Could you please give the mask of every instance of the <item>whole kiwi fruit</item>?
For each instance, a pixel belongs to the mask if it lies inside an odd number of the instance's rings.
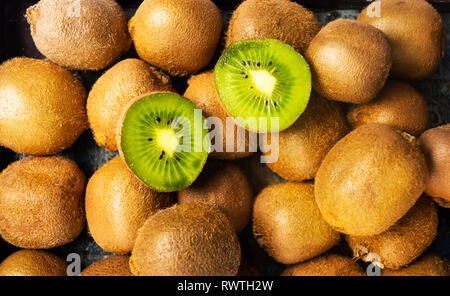
[[[387,269],[382,270],[382,276],[450,276],[450,263],[444,258],[437,254],[433,253],[427,253],[420,257],[419,259],[408,266],[397,270]]]
[[[149,216],[161,209],[174,205],[175,199],[171,193],[160,193],[155,191],[146,185],[131,172],[120,157],[115,157],[96,171],[87,184],[85,204],[87,221],[90,233],[98,245],[106,251],[118,254],[125,254],[130,253],[134,245],[138,229],[142,226]]]
[[[345,118],[345,114],[342,107],[339,103],[325,99],[315,93],[313,93],[305,112],[301,116],[292,126],[278,135],[279,145],[274,145],[278,152],[272,151],[270,153],[278,154],[278,158],[275,162],[267,164],[270,169],[285,179],[292,181],[301,181],[313,179],[323,159],[336,142],[346,134],[349,129]],[[271,134],[267,134],[267,140],[263,142],[266,144],[271,142]]]
[[[11,163],[0,175],[0,234],[4,240],[18,247],[36,249],[45,249],[63,245],[74,240],[84,228],[85,220],[83,202],[86,179],[83,173],[73,161],[63,157],[30,157]]]
[[[184,76],[201,70],[210,62],[221,37],[223,22],[221,13],[215,4],[209,0],[145,0],[139,7],[128,25],[130,33],[138,55],[142,59],[174,76]]]
[[[313,87],[316,92],[328,99],[357,104],[366,103],[374,99],[384,85],[392,65],[392,56],[389,42],[382,32],[374,27],[358,21],[345,19],[339,19],[329,23],[319,31],[310,44],[306,53],[306,58],[310,65],[312,73]]]
[[[330,253],[323,255],[305,262],[300,263],[292,266],[287,267],[281,276],[364,276],[366,275],[360,266],[353,261],[352,259],[338,255]]]
[[[387,125],[372,123],[360,127],[351,132],[339,141],[330,151],[324,159],[316,175],[315,182],[315,195],[317,203],[325,220],[338,231],[355,236],[370,236],[379,234],[385,231],[403,217],[416,202],[424,191],[428,175],[428,170],[425,158],[415,138],[409,134],[397,132]]]
[[[81,272],[80,276],[133,276],[130,269],[129,262],[129,256],[124,256],[114,255],[107,258],[94,262]]]
[[[23,57],[17,57],[9,60],[0,65],[0,121],[0,144],[18,153],[37,155],[49,155],[57,153],[69,148],[87,127],[87,119],[85,106],[86,102],[86,91],[80,80],[69,71],[51,62]]]
[[[284,264],[293,264],[313,258],[323,253],[339,242],[340,238],[340,234],[331,228],[322,217],[315,201],[314,196],[314,185],[309,183],[299,183],[289,182],[269,186],[262,190],[255,200],[253,211],[253,233],[259,245],[272,257],[277,261]]]
[[[235,165],[231,163],[215,161],[216,162],[208,162],[197,180],[189,187],[178,192],[178,204],[191,203],[203,203],[219,209],[228,217],[238,233],[243,230],[248,223],[250,219],[253,202],[253,195],[251,186],[245,174]]]
[[[354,257],[360,258],[364,261],[370,261],[366,255],[373,253],[379,255],[379,263],[382,268],[398,269],[411,263],[418,257],[430,246],[437,234],[438,217],[436,208],[432,200],[425,196],[418,200],[416,204],[410,209],[408,213],[386,231],[380,234],[372,236],[346,236],[346,240],[353,251]]]
[[[445,29],[439,13],[425,0],[382,0],[373,3],[363,10],[357,20],[364,22],[377,28],[385,34],[391,45],[393,57],[392,74],[397,77],[408,80],[413,80],[422,79],[427,77],[437,70],[445,52],[446,44],[446,40]],[[375,17],[371,16],[371,13],[376,13],[378,9],[380,14]]]
[[[0,265],[0,276],[67,276],[67,263],[60,257],[50,252],[39,250],[19,250],[7,257]]]
[[[27,9],[26,17],[29,24],[32,38],[37,48],[45,57],[59,65],[78,70],[100,70],[111,64],[130,48],[131,40],[128,33],[125,15],[121,7],[113,0],[42,0]]]
[[[97,144],[109,151],[117,151],[116,136],[115,131],[120,113],[125,104],[132,99],[146,93],[157,91],[172,90],[170,78],[160,71],[141,60],[137,59],[126,59],[116,64],[102,75],[96,82],[89,93],[87,101],[87,113],[90,126]]]
[[[139,230],[137,238],[132,254],[130,264],[133,275],[150,276],[169,276],[173,275],[180,276],[222,276],[226,275],[231,276],[237,274],[241,260],[240,245],[234,228],[226,216],[216,209],[206,205],[187,203],[162,210],[151,216]]]
[[[430,126],[431,122],[430,114],[428,108],[425,98],[410,85],[405,82],[389,80],[375,99],[365,104],[353,105],[350,106],[347,114],[348,121],[353,128],[369,123],[380,123],[388,125],[396,129],[404,131],[413,135],[418,136]]]
[[[295,2],[288,0],[246,0],[240,4],[233,14],[227,32],[226,47],[236,41],[251,39],[278,39],[291,46],[299,53],[304,54],[306,51],[311,41],[320,30],[320,26],[318,21],[312,12]]]

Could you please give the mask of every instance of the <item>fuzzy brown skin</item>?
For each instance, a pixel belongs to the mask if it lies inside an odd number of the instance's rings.
[[[289,0],[246,0],[236,9],[230,21],[227,33],[226,47],[236,41],[251,39],[278,39],[291,46],[299,53],[303,54],[307,51],[308,46],[320,29],[318,21],[312,12],[300,5]]]
[[[0,174],[0,234],[4,240],[18,247],[34,249],[45,249],[63,245],[72,241],[78,236],[85,226],[85,216],[83,202],[86,179],[83,173],[73,161],[63,157],[32,157],[13,162]]]
[[[253,209],[253,233],[259,245],[265,249],[267,253],[277,261],[284,264],[293,264],[310,259],[323,253],[338,243],[340,239],[340,235],[330,227],[322,217],[315,201],[314,196],[314,185],[309,183],[283,183],[266,187],[257,197]]]
[[[367,262],[372,261],[367,258],[368,253],[376,253],[379,257],[379,262],[383,268],[397,269],[409,264],[422,254],[431,244],[436,236],[437,232],[438,218],[437,211],[432,200],[427,197],[422,197],[410,211],[395,224],[386,231],[378,235],[366,237],[364,236],[346,236],[346,240],[353,251],[354,257],[359,258]]]
[[[432,253],[427,253],[419,258],[418,260],[411,264],[411,265],[398,270],[384,269],[382,272],[382,276],[450,276],[450,263],[444,258],[436,254]]]
[[[398,130],[402,130],[415,136],[419,136],[424,131],[430,127],[431,123],[430,115],[425,98],[410,85],[405,82],[391,80],[386,83],[384,87],[375,99],[368,103],[357,105],[351,105],[348,111],[347,116],[348,121],[354,129],[362,125],[370,123],[380,123],[388,125]]]
[[[323,161],[317,173],[315,180],[315,194],[317,203],[325,220],[337,230],[344,233],[357,236],[368,236],[380,234],[396,223],[416,202],[424,191],[428,175],[428,170],[425,158],[415,138],[405,133],[400,133],[395,131],[387,125],[377,124],[368,124],[360,127],[350,133],[342,139],[332,148]]]
[[[206,67],[212,58],[221,36],[223,23],[221,13],[214,3],[209,0],[146,0],[139,7],[134,16],[128,24],[129,30],[139,57],[175,76],[184,76],[198,71]]]
[[[364,9],[358,17],[358,20],[369,24],[381,30],[387,36],[392,48],[393,59],[392,74],[395,76],[403,79],[412,80],[422,79],[427,77],[437,70],[445,52],[446,40],[445,29],[439,13],[427,1],[421,0],[382,0],[380,9],[381,13],[380,17],[368,17],[367,10],[371,11],[374,4],[369,5],[369,8]]]
[[[363,276],[367,275],[363,272],[362,268],[351,259],[349,258],[333,254],[327,254],[293,266],[288,267],[282,274],[282,276]]]
[[[189,203],[203,203],[217,208],[227,215],[238,233],[241,232],[248,223],[250,219],[253,202],[253,193],[249,182],[245,174],[235,165],[231,163],[221,162],[208,162],[200,176],[190,187],[178,192],[178,204]]]
[[[313,86],[314,90],[328,99],[357,104],[366,103],[374,99],[384,85],[389,73],[392,63],[392,57],[389,42],[381,31],[367,24],[352,20],[338,19],[327,24],[316,36],[311,43],[306,53],[306,58],[311,66]]]
[[[305,112],[301,116],[291,127],[279,134],[279,145],[274,148],[278,148],[278,161],[267,164],[270,169],[285,179],[292,181],[301,181],[313,179],[323,159],[336,142],[344,136],[349,130],[342,107],[339,103],[325,99],[314,93],[313,93]],[[268,134],[268,139],[263,143],[270,143],[270,134]]]
[[[82,271],[80,275],[83,276],[133,276],[130,269],[129,262],[129,256],[112,256],[95,262]]]
[[[31,34],[35,44],[39,51],[50,60],[64,67],[81,70],[101,70],[116,60],[130,48],[131,42],[127,29],[126,19],[122,8],[113,0],[43,0],[28,8],[26,14],[27,21],[30,25]]]
[[[431,129],[423,133],[419,139],[422,148],[427,158],[430,169],[430,178],[428,179],[427,186],[425,190],[426,194],[432,196],[442,207],[450,207],[450,182],[449,184],[450,176],[450,124],[446,124],[435,128]]]
[[[181,205],[176,205],[168,209],[162,210],[149,218],[138,232],[138,236],[132,254],[130,264],[133,274],[144,276],[232,276],[237,274],[241,260],[240,245],[233,226],[225,215],[218,210],[205,205],[188,203]]]
[[[159,210],[170,206],[175,203],[175,196],[168,193],[160,193],[153,190],[142,182],[133,174],[129,170],[121,158],[117,157],[111,160],[95,172],[89,181],[87,186],[85,204],[87,221],[90,233],[98,245],[106,251],[118,254],[126,254],[132,251],[138,230],[148,218]]]
[[[125,104],[132,99],[146,93],[161,90],[172,90],[170,78],[155,68],[150,66],[142,60],[136,59],[126,59],[116,64],[102,75],[93,86],[89,94],[87,101],[87,112],[89,123],[94,135],[97,144],[109,151],[118,151],[115,136],[115,130],[120,113]]]
[[[87,93],[80,80],[69,71],[51,62],[23,57],[11,59],[3,63],[0,67],[0,144],[18,153],[37,155],[49,155],[58,153],[70,147],[80,135],[88,126],[85,106]]]
[[[56,255],[46,251],[36,250],[20,250],[7,257],[0,265],[0,276],[67,276],[67,264],[63,259]]]

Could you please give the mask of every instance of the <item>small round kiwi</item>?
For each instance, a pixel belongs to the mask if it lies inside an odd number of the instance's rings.
[[[89,93],[87,101],[87,112],[89,123],[94,135],[97,144],[109,151],[118,151],[115,136],[115,130],[120,113],[125,104],[132,99],[149,92],[158,91],[168,91],[172,89],[169,77],[143,61],[138,59],[126,59],[116,64],[102,75],[96,82]]]
[[[32,157],[13,162],[0,175],[0,234],[4,240],[18,247],[36,249],[45,249],[63,245],[72,241],[78,236],[83,229],[85,224],[83,201],[86,179],[83,173],[73,161],[63,157]]]
[[[137,53],[140,58],[162,69],[175,76],[184,76],[201,70],[211,61],[221,36],[223,23],[222,16],[216,5],[209,0],[145,0],[139,7],[128,25]]]
[[[116,60],[130,48],[131,40],[128,33],[125,15],[121,7],[113,0],[42,0],[27,9],[26,16],[34,43],[39,51],[50,60],[62,66],[79,70],[101,70]]]
[[[348,132],[348,127],[342,107],[339,103],[325,99],[313,92],[305,112],[292,126],[278,135],[279,139],[279,145],[274,147],[279,151],[269,151],[278,155],[278,160],[272,163],[267,164],[270,169],[285,179],[292,181],[301,181],[313,179],[323,159],[336,142]],[[271,142],[271,135],[267,133],[267,140],[263,142],[266,144]]]
[[[296,265],[290,266],[282,273],[282,276],[364,276],[366,275],[360,266],[353,261],[352,259],[338,255],[330,253],[326,254],[302,263]]]
[[[241,259],[240,252],[240,245],[234,228],[226,216],[218,210],[206,205],[187,203],[162,210],[151,216],[139,230],[137,238],[132,254],[130,264],[133,275],[150,276],[234,276],[238,271]]]
[[[49,155],[57,153],[69,148],[87,127],[87,119],[85,107],[87,93],[79,79],[67,70],[51,62],[23,57],[17,57],[4,62],[0,67],[0,129],[0,144],[16,152],[34,155]]]
[[[431,122],[430,114],[428,108],[425,98],[410,85],[405,82],[391,80],[386,83],[384,87],[375,99],[366,104],[350,105],[347,115],[348,121],[353,128],[369,123],[379,123],[386,124],[396,129],[404,131],[413,135],[418,136],[430,126]]]
[[[121,256],[115,255],[95,262],[90,265],[85,269],[81,272],[80,276],[133,276],[130,269],[129,262],[129,256]]]
[[[310,44],[306,53],[306,58],[309,62],[313,76],[313,87],[315,91],[328,99],[357,104],[366,103],[374,99],[384,85],[392,65],[392,57],[389,42],[381,31],[371,26],[361,22],[345,19],[338,19],[327,24],[316,36]]]
[[[437,254],[433,253],[427,253],[420,257],[419,259],[408,266],[397,270],[387,269],[382,270],[382,276],[450,276],[450,263],[444,258]]]
[[[425,192],[436,200],[441,206],[450,207],[450,182],[449,184],[450,176],[450,124],[444,124],[444,125],[428,130],[421,135],[419,139],[421,146],[427,158],[430,169],[430,177],[428,180]]]
[[[125,254],[130,253],[133,247],[138,229],[142,226],[149,216],[161,209],[171,206],[175,201],[174,195],[167,193],[160,193],[153,190],[136,177],[127,167],[120,157],[116,157],[111,160],[94,173],[87,185],[85,204],[87,221],[90,233],[98,245],[106,251],[118,254]]]
[[[422,79],[427,77],[437,70],[445,52],[446,44],[446,40],[445,29],[439,13],[425,0],[382,0],[373,3],[363,10],[357,19],[373,26],[384,32],[391,45],[393,57],[392,74],[399,78],[410,80]],[[379,10],[380,16],[371,16],[371,12],[377,12],[373,10]]]
[[[319,23],[315,16],[312,12],[295,2],[288,0],[246,0],[240,4],[233,14],[227,32],[226,47],[236,41],[251,39],[278,39],[288,44],[301,54],[305,53],[310,43],[320,29]]]
[[[253,202],[253,195],[251,186],[245,174],[235,164],[216,161],[214,162],[208,162],[199,177],[190,187],[178,192],[178,203],[181,204],[193,202],[206,204],[217,208],[227,215],[233,225],[238,233],[243,230],[248,223],[250,219]]]
[[[360,127],[351,132],[338,142],[330,151],[322,162],[315,179],[315,194],[317,203],[325,220],[338,231],[355,236],[369,236],[379,234],[385,231],[403,217],[416,202],[423,193],[428,176],[428,170],[425,158],[415,138],[409,134],[397,132],[387,125],[372,123]]]
[[[63,259],[56,255],[46,251],[38,250],[19,250],[7,257],[0,265],[0,276],[67,276],[67,264]]]
[[[266,187],[257,197],[253,209],[253,233],[259,245],[266,250],[267,253],[277,261],[284,264],[293,264],[310,259],[323,253],[339,242],[340,238],[340,234],[332,229],[323,219],[314,199],[314,185],[309,183],[297,183],[289,182],[287,183],[277,184]]]
[[[361,259],[366,262],[370,261],[366,255],[373,253],[378,255],[381,268],[386,268],[397,269],[409,264],[422,254],[431,244],[436,236],[437,232],[438,218],[437,211],[432,200],[425,196],[418,200],[416,204],[410,209],[408,213],[386,231],[378,235],[372,236],[346,236],[346,240],[353,251],[354,256]]]

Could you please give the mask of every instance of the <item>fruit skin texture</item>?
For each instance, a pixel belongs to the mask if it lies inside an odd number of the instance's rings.
[[[129,22],[128,27],[138,55],[142,59],[174,76],[184,76],[198,71],[206,67],[212,58],[221,36],[223,23],[222,16],[216,5],[209,0],[146,0],[139,7],[134,16]]]
[[[352,20],[338,19],[327,24],[316,36],[311,43],[306,53],[306,58],[311,66],[314,90],[324,97],[333,100],[357,104],[366,103],[374,99],[384,85],[392,65],[392,58],[390,46],[387,39],[381,31],[367,24]]]
[[[113,0],[43,0],[27,9],[26,16],[34,43],[40,52],[50,60],[62,66],[79,70],[101,70],[117,59],[130,48],[131,40],[127,31],[126,19],[122,8]]]
[[[130,270],[129,263],[129,256],[112,256],[95,262],[82,271],[80,275],[83,276],[133,276]]]
[[[171,82],[169,77],[155,68],[150,66],[142,60],[136,59],[126,59],[116,64],[102,75],[93,86],[89,94],[87,102],[87,112],[89,123],[94,135],[97,144],[109,151],[114,152],[118,150],[115,138],[115,130],[120,113],[125,104],[132,99],[148,92],[172,90]]]
[[[133,174],[128,169],[121,158],[115,157],[94,173],[88,183],[85,202],[86,216],[90,233],[98,245],[106,251],[118,254],[126,254],[131,252],[135,241],[138,229],[143,225],[147,218],[159,210],[171,206],[176,201],[172,194],[156,192],[146,185]]]
[[[408,134],[396,132],[388,126],[380,124],[368,124],[360,127],[350,133],[342,139],[332,148],[323,161],[317,173],[315,180],[315,195],[317,203],[325,220],[337,230],[344,233],[357,236],[369,236],[379,234],[385,231],[407,213],[423,193],[428,176],[428,170],[424,156],[414,138]]]
[[[4,62],[0,67],[0,130],[0,144],[18,153],[37,155],[49,155],[58,153],[70,147],[87,127],[87,119],[85,106],[87,93],[79,79],[69,71],[51,62],[23,57],[17,57]]]
[[[138,236],[132,254],[130,264],[133,275],[150,276],[233,276],[238,272],[241,258],[240,245],[233,226],[225,215],[213,208],[205,205],[188,203],[181,205],[176,205],[168,209],[162,210],[149,218],[138,232]]]
[[[437,70],[445,52],[446,40],[445,29],[439,13],[427,1],[421,0],[382,0],[380,9],[381,13],[381,17],[370,17],[366,14],[368,8],[364,9],[358,17],[358,20],[369,24],[384,32],[392,47],[393,60],[392,74],[399,78],[410,80],[422,79],[427,77]],[[378,3],[369,5],[369,11],[373,5],[378,5]]]
[[[430,115],[427,104],[424,97],[413,88],[412,86],[405,82],[391,80],[386,83],[384,87],[375,99],[365,104],[355,105],[351,105],[347,114],[348,121],[353,128],[369,123],[380,123],[388,125],[396,129],[404,131],[418,137],[424,131],[430,127],[431,121]]]
[[[227,33],[226,46],[236,41],[251,39],[278,39],[291,46],[299,53],[304,54],[312,40],[319,31],[320,27],[318,21],[312,12],[298,4],[288,0],[246,0],[236,9],[230,21]]]
[[[349,128],[346,122],[345,115],[340,104],[323,98],[318,95],[313,93],[305,112],[300,117],[291,127],[279,134],[278,157],[278,161],[267,164],[270,169],[285,179],[292,181],[301,181],[313,179],[319,167],[321,162],[333,145],[347,133]],[[267,134],[268,139],[263,143],[270,143],[270,134]]]
[[[38,250],[19,250],[7,257],[0,265],[0,276],[67,276],[67,263],[60,257],[50,252]]]
[[[307,260],[323,253],[338,243],[340,239],[340,235],[329,226],[322,217],[314,199],[314,185],[309,183],[294,183],[290,182],[268,186],[257,196],[253,210],[253,233],[259,245],[265,249],[267,253],[277,261],[284,264],[292,264]]]
[[[444,258],[434,253],[427,253],[419,258],[419,259],[410,265],[401,269],[396,270],[386,269],[382,270],[382,276],[450,276],[450,263]]]
[[[245,174],[235,165],[231,163],[221,162],[209,162],[198,179],[189,187],[183,190],[178,192],[178,204],[191,203],[200,203],[215,207],[222,211],[228,217],[238,233],[243,230],[248,223],[250,219],[253,202],[253,193],[249,182]]]
[[[352,259],[338,255],[329,253],[329,254],[324,255],[302,263],[292,266],[288,267],[282,274],[282,276],[366,276],[361,267],[352,260]]]
[[[45,249],[63,245],[72,241],[78,236],[85,226],[85,219],[83,203],[86,178],[75,162],[63,157],[32,157],[13,162],[0,175],[0,234],[4,240],[18,247],[34,249]]]
[[[366,255],[370,253],[374,253],[380,256],[379,264],[384,268],[397,269],[409,264],[422,254],[431,244],[436,236],[437,232],[438,218],[437,212],[433,201],[427,197],[422,197],[410,211],[395,224],[386,231],[378,235],[366,237],[350,236],[345,237],[356,258],[362,258],[363,261],[370,262]]]

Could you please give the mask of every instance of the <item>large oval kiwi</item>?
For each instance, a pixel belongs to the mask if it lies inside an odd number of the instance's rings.
[[[335,254],[329,253],[324,255],[305,262],[300,263],[289,267],[282,273],[282,276],[366,276],[361,267],[357,264],[350,258],[345,257]]]
[[[49,252],[38,250],[20,250],[7,257],[0,265],[0,276],[66,276],[67,274],[66,267],[67,269],[67,264],[63,259],[56,255]]]
[[[384,269],[381,276],[450,276],[450,263],[444,258],[434,253],[427,253],[419,258],[419,259],[410,265],[406,267],[396,270],[388,269]]]
[[[133,276],[130,269],[129,262],[129,256],[119,256],[111,256],[107,258],[94,262],[81,272],[80,276]]]

